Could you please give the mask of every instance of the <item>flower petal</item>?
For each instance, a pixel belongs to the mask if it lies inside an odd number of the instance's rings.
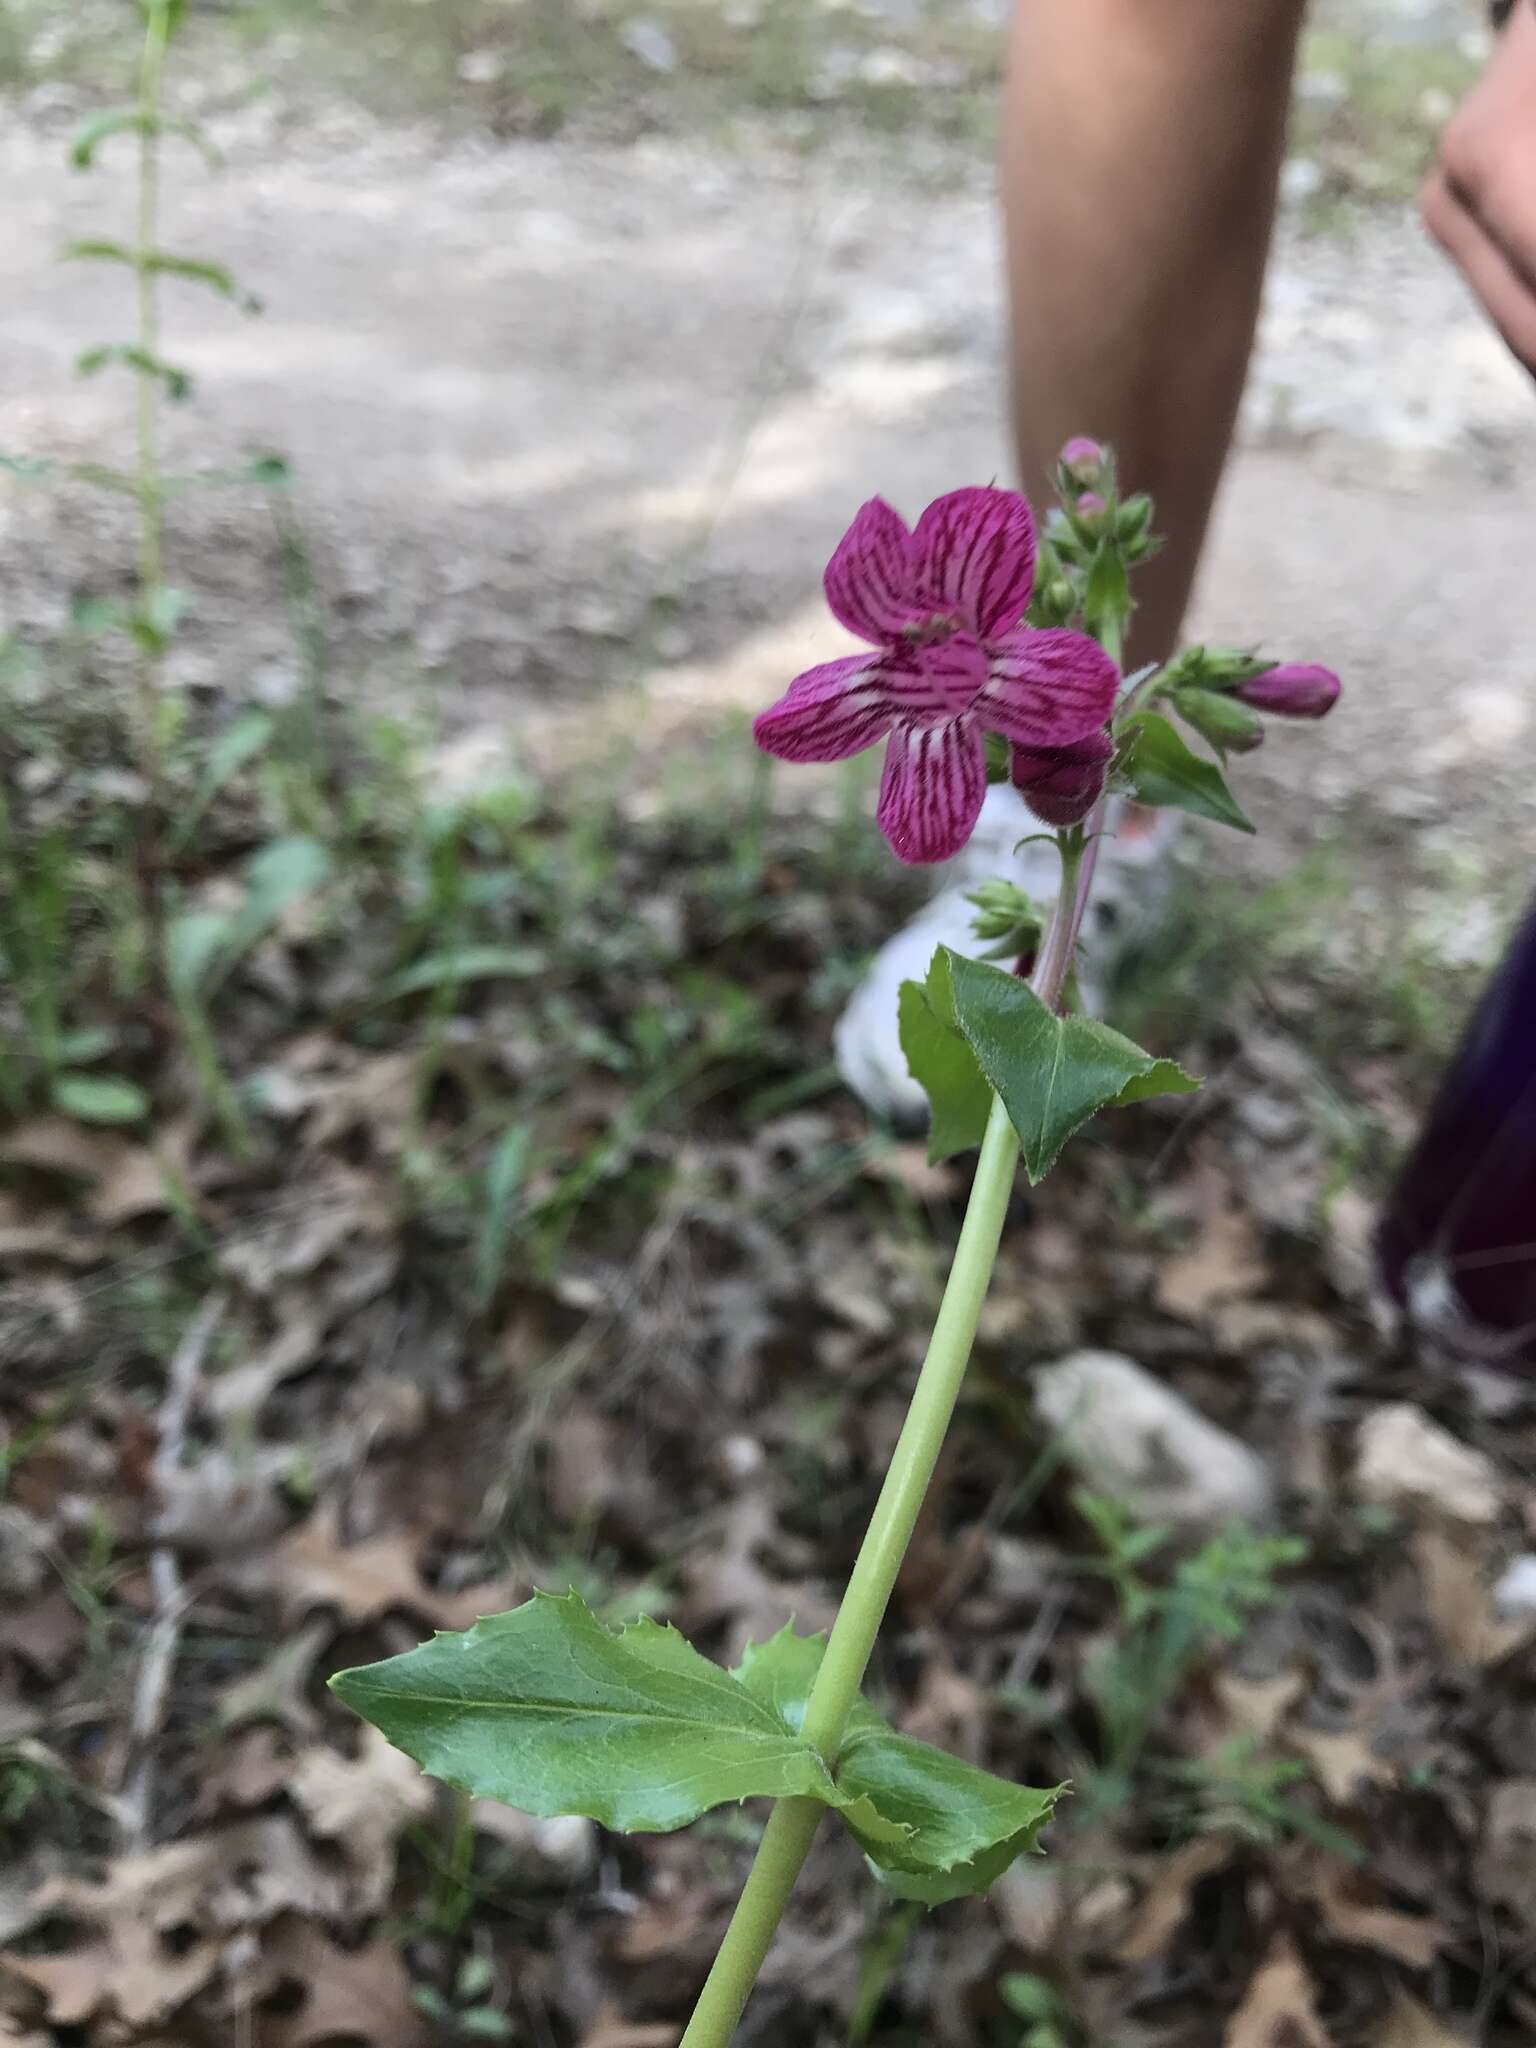
[[[988,659],[978,640],[970,633],[958,633],[930,642],[897,641],[878,661],[891,709],[898,720],[920,725],[942,725],[969,711],[988,681]]]
[[[819,665],[796,678],[782,699],[756,717],[752,731],[759,748],[780,758],[800,762],[830,762],[848,758],[878,741],[890,728],[892,714],[881,677],[881,660],[875,655],[854,655]]]
[[[842,625],[863,639],[877,645],[890,640],[922,615],[914,596],[914,562],[911,535],[902,517],[878,495],[863,505],[832,555],[823,577],[828,606]]]
[[[1037,547],[1035,519],[1026,500],[1018,493],[992,488],[971,487],[947,494],[932,503],[920,517],[912,538],[916,575],[915,595],[925,611],[957,616],[963,626],[989,639],[1016,626],[1029,602],[1035,578]]]
[[[1084,739],[1107,721],[1119,691],[1120,673],[1108,654],[1090,637],[1073,629],[1021,629],[988,646],[990,679],[975,709],[984,725],[1025,748],[1061,747]]]
[[[888,744],[877,816],[881,828],[899,859],[909,863],[929,863],[949,859],[967,843],[980,812],[986,788],[985,755],[980,732],[971,718],[959,718],[943,726],[923,728],[898,723]]]

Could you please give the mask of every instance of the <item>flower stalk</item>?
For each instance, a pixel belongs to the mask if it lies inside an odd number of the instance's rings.
[[[835,1771],[836,1758],[958,1403],[998,1250],[1020,1153],[1020,1140],[1000,1097],[994,1093],[957,1247],[912,1401],[808,1698],[801,1731]],[[748,1879],[679,2048],[727,2048],[771,1945],[826,1808],[817,1799],[801,1798],[775,1802]],[[1106,805],[1101,797],[1087,827],[1058,833],[1062,869],[1057,904],[1028,985],[1045,1008],[1060,1013],[1092,884]],[[1116,619],[1100,636],[1117,660],[1123,624]]]

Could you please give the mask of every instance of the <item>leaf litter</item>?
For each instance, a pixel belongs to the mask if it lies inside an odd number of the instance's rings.
[[[220,1052],[259,1108],[254,1152],[240,1159],[189,1097],[173,1046],[138,1073],[164,1111],[142,1136],[33,1113],[0,1130],[0,1591],[0,2039],[24,2048],[249,2040],[255,2048],[410,2048],[480,2036],[564,2048],[664,2048],[676,2039],[748,1858],[761,1810],[725,1808],[682,1835],[612,1839],[584,1820],[536,1820],[438,1789],[337,1705],[326,1678],[547,1591],[577,1591],[604,1621],[673,1620],[725,1665],[785,1624],[826,1626],[920,1355],[966,1173],[878,1135],[840,1092],[788,1099],[827,1048],[837,1000],[818,976],[867,952],[903,908],[898,879],[849,867],[829,823],[771,824],[761,870],[742,879],[742,818],[639,800],[609,825],[603,901],[486,936],[557,960],[549,982],[466,980],[444,1033],[426,967],[376,1009],[347,924],[285,921],[235,977]],[[1536,1526],[1536,1412],[1518,1385],[1494,1425],[1473,1390],[1401,1348],[1360,1291],[1362,1191],[1315,1140],[1315,1068],[1256,1013],[1171,1051],[1221,1088],[1126,1111],[1016,1204],[951,1453],[869,1681],[899,1728],[1014,1783],[1075,1785],[1048,1834],[1049,1861],[1014,1869],[991,1895],[901,1923],[849,1908],[858,1850],[825,1829],[742,2039],[798,2048],[846,2038],[856,2010],[872,2044],[1015,2042],[1000,1983],[1036,1971],[1086,2040],[1140,2048],[1515,2048],[1536,2013],[1536,1692],[1528,1626],[1499,1612],[1491,1591]],[[1309,1545],[1239,1627],[1208,1630],[1162,1684],[1163,1636],[1118,1600],[1067,1440],[1031,1399],[1035,1372],[1086,1345],[1125,1355],[1265,1467],[1271,1519]],[[148,1840],[132,1844],[116,1775],[155,1621],[155,1552],[178,1562],[177,1647],[155,1721]],[[160,1456],[168,1360],[211,1288],[226,1298],[173,1460]],[[1115,1754],[1102,1680],[1106,1646],[1147,1707],[1136,1744]],[[1153,1606],[1206,1539],[1193,1525],[1135,1565]],[[574,829],[553,807],[534,819],[546,867]],[[1377,1107],[1391,1092],[1389,1062],[1360,1064]],[[1177,1509],[1177,1461],[1149,1474]]]

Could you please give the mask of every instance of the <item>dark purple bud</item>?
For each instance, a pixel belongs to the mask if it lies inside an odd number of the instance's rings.
[[[1044,823],[1059,829],[1080,823],[1091,812],[1104,790],[1108,766],[1115,750],[1108,734],[1100,732],[1070,746],[1047,749],[1013,748],[1011,778],[1030,808]]]
[[[1382,1280],[1416,1327],[1455,1354],[1487,1364],[1529,1369],[1536,1365],[1536,915],[1532,909],[1476,1011],[1416,1145],[1400,1174],[1377,1233],[1377,1251]]]
[[[1330,711],[1338,697],[1341,686],[1338,676],[1322,666],[1310,664],[1286,664],[1269,669],[1240,683],[1233,693],[1237,698],[1257,710],[1273,714],[1302,718],[1320,718]]]

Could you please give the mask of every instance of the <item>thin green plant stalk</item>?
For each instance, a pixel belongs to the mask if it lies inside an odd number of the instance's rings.
[[[801,1732],[833,1767],[960,1396],[998,1249],[1021,1147],[1002,1100],[994,1093],[957,1248],[913,1398],[807,1702]],[[679,2048],[727,2048],[767,1955],[826,1808],[819,1800],[790,1797],[774,1804],[747,1881]],[[1058,834],[1062,868],[1057,904],[1029,983],[1044,1006],[1059,1013],[1071,972],[1105,826],[1107,804],[1102,798],[1084,825]],[[1101,621],[1097,636],[1118,666],[1122,660],[1125,619],[1112,616]]]
[[[801,1734],[830,1760],[837,1754],[958,1402],[995,1261],[1021,1146],[1000,1098],[994,1095],[957,1248],[917,1386],[806,1706]],[[748,2000],[826,1807],[815,1799],[779,1800],[769,1817],[752,1870],[679,2048],[726,2048]],[[1030,985],[1041,1001],[1056,1010],[1066,983],[1092,871],[1081,838],[1062,836],[1063,870],[1057,908]]]
[[[144,631],[138,659],[139,707],[142,757],[155,817],[163,812],[163,770],[159,714],[161,660],[152,626],[152,606],[164,580],[164,495],[160,448],[160,390],[157,370],[161,333],[159,277],[153,263],[159,247],[161,196],[161,132],[165,59],[171,29],[168,0],[149,0],[140,69],[137,110],[139,126],[136,267],[137,289],[137,499],[139,515],[138,581]]]

